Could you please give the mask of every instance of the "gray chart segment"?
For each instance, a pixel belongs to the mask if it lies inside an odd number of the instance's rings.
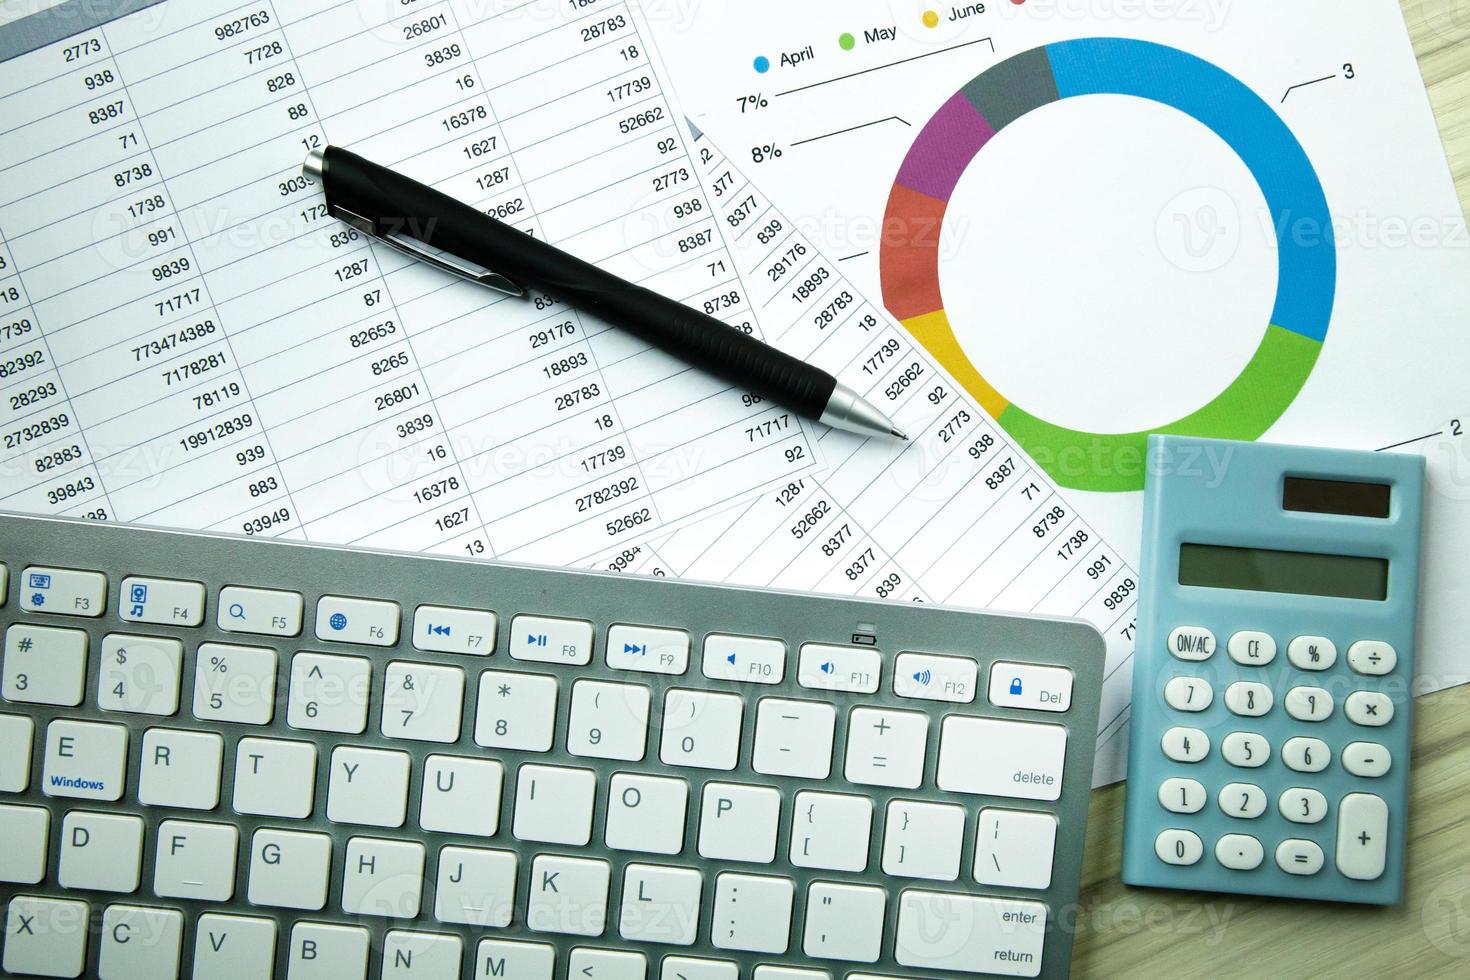
[[[985,71],[961,89],[965,97],[997,132],[1021,116],[1041,106],[1060,99],[1046,48],[1039,47],[1010,58]]]

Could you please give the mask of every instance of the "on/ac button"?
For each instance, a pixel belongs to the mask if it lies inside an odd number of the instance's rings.
[[[991,669],[989,685],[989,700],[993,706],[1063,713],[1070,709],[1073,681],[1072,672],[1065,668],[1006,662],[996,662]]]

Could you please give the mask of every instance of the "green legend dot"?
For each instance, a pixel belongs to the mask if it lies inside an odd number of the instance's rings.
[[[850,51],[854,49],[856,41],[854,35],[850,33],[843,33],[839,38],[839,44],[842,49],[846,51]]]

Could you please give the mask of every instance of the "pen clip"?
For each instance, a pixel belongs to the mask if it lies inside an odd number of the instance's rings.
[[[332,206],[333,215],[359,231],[404,254],[459,277],[513,297],[523,297],[526,293],[525,289],[504,275],[482,267],[458,263],[444,258],[448,253],[435,254],[418,247],[409,240],[382,233],[375,222],[340,206]]]

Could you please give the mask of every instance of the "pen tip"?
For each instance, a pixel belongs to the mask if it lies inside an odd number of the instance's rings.
[[[903,441],[908,441],[909,437],[901,430],[897,428],[891,428],[891,435]]]

